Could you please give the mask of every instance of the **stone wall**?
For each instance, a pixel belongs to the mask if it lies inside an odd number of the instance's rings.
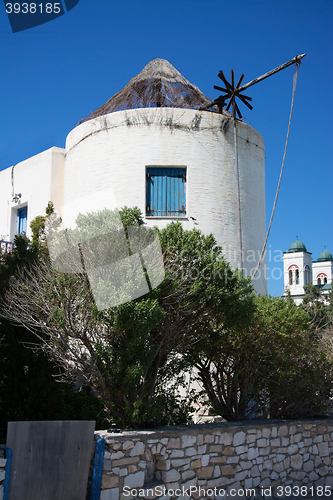
[[[3,487],[5,476],[5,471],[6,463],[7,461],[5,457],[4,450],[0,449],[0,500],[4,499],[3,498]]]
[[[303,487],[302,492],[314,497],[316,492],[329,491],[333,484],[333,420],[320,420],[318,421],[287,421],[209,424],[149,430],[129,431],[120,433],[99,431],[95,432],[95,439],[102,438],[106,440],[102,481],[101,500],[112,500],[138,498],[162,498],[166,500],[173,498],[223,498],[223,491],[242,490],[239,496],[248,497],[254,493],[263,496],[263,488],[281,488],[277,491],[285,493],[285,487]],[[180,488],[183,496],[178,493]]]

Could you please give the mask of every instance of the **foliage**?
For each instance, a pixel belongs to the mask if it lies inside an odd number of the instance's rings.
[[[189,408],[187,403],[181,401],[171,382],[181,374],[185,366],[186,354],[193,351],[199,343],[207,340],[207,330],[220,323],[227,326],[239,325],[251,316],[253,292],[248,280],[233,272],[223,257],[212,236],[203,236],[198,230],[186,231],[178,223],[169,225],[159,233],[166,269],[166,277],[162,283],[148,294],[133,301],[99,312],[95,305],[85,271],[65,274],[54,270],[47,259],[28,269],[17,273],[2,308],[2,314],[12,321],[24,326],[39,336],[44,348],[57,362],[68,377],[83,379],[106,404],[113,418],[124,426],[142,426],[165,422],[186,421]],[[77,231],[82,231],[85,239],[96,236],[96,228],[108,228],[118,214],[105,212],[78,216]],[[126,208],[119,213],[124,224],[142,225],[139,209]],[[180,411],[174,413],[176,406]]]
[[[228,420],[243,420],[257,410],[258,405],[269,418],[298,418],[319,415],[325,412],[328,399],[332,392],[332,350],[328,351],[311,339],[308,326],[310,319],[307,313],[292,302],[279,298],[260,296],[255,299],[256,309],[254,320],[249,328],[228,330],[219,329],[212,338],[213,342],[208,342],[202,346],[200,356],[196,360],[199,377],[214,411]]]
[[[103,407],[97,398],[90,394],[85,389],[74,393],[72,385],[58,382],[59,370],[55,365],[40,348],[41,343],[32,332],[23,327],[13,325],[8,320],[4,319],[0,323],[0,405],[1,409],[0,422],[0,428],[5,428],[8,421],[13,420],[86,419],[97,420],[97,427],[102,425],[103,419],[102,411]],[[26,272],[38,265],[40,255],[47,256],[45,244],[36,236],[44,234],[46,217],[39,217],[31,223],[33,231],[33,244],[24,233],[15,236],[13,252],[0,255],[0,298],[8,290],[10,281],[17,278],[21,272]],[[52,207],[49,203],[47,211],[51,214]]]
[[[313,334],[317,335],[328,329],[332,330],[333,318],[333,291],[331,290],[329,294],[325,295],[322,292],[317,286],[310,284],[304,287],[305,295],[300,308],[304,310],[309,314],[310,320],[310,329]]]

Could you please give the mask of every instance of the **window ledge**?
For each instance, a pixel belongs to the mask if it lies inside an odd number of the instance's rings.
[[[190,219],[186,216],[152,216],[146,215],[145,218],[148,219],[171,219],[176,220],[180,219],[184,220],[188,220]]]

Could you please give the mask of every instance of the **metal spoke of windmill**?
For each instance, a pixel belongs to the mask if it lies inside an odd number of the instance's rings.
[[[291,60],[257,78],[242,86],[240,86],[245,74],[241,75],[235,87],[234,80],[234,70],[231,70],[231,83],[228,82],[222,70],[218,73],[218,77],[223,81],[225,88],[214,85],[214,89],[224,92],[207,107],[208,108],[214,105],[218,105],[220,113],[222,113],[222,109],[226,106],[227,111],[232,107],[232,114],[234,119],[238,113],[239,118],[243,118],[236,101],[236,97],[238,97],[242,103],[252,110],[253,108],[248,101],[252,101],[252,98],[241,93],[251,86],[280,71],[295,63],[299,65],[301,60],[306,54],[297,55]],[[225,101],[229,101],[227,105]]]
[[[226,107],[227,112],[229,109],[231,105],[234,119],[237,113],[240,119],[242,116],[238,106],[236,102],[236,96],[251,110],[254,108],[247,101],[253,101],[251,97],[240,94],[239,91],[240,85],[244,77],[244,74],[242,74],[236,86],[234,84],[234,71],[232,68],[231,73],[231,83],[228,82],[225,77],[222,70],[218,73],[219,78],[222,80],[226,87],[226,88],[219,87],[214,85],[214,89],[215,89],[225,93],[215,100],[215,103],[218,104],[220,111],[225,105],[225,100],[230,100]]]

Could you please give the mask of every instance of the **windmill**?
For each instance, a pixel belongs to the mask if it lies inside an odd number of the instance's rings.
[[[219,71],[218,76],[224,84],[226,88],[214,85],[214,89],[224,92],[220,96],[204,108],[208,109],[213,106],[217,105],[221,114],[223,107],[227,112],[231,108],[232,112],[234,131],[236,168],[238,200],[239,227],[240,249],[240,258],[241,270],[243,266],[242,231],[240,196],[239,174],[238,161],[237,128],[236,114],[241,119],[242,115],[237,104],[236,97],[252,111],[253,108],[249,101],[253,101],[251,97],[242,94],[243,91],[278,72],[294,64],[297,66],[296,78],[294,82],[294,87],[286,142],[283,159],[278,186],[274,203],[272,213],[263,248],[256,268],[252,276],[252,280],[259,269],[261,261],[265,251],[268,237],[272,222],[281,180],[289,134],[293,106],[297,77],[298,68],[302,59],[307,55],[307,54],[297,55],[289,61],[268,72],[261,76],[252,80],[245,85],[241,86],[245,74],[241,75],[235,86],[234,70],[231,68],[231,82],[228,82],[222,70]]]

